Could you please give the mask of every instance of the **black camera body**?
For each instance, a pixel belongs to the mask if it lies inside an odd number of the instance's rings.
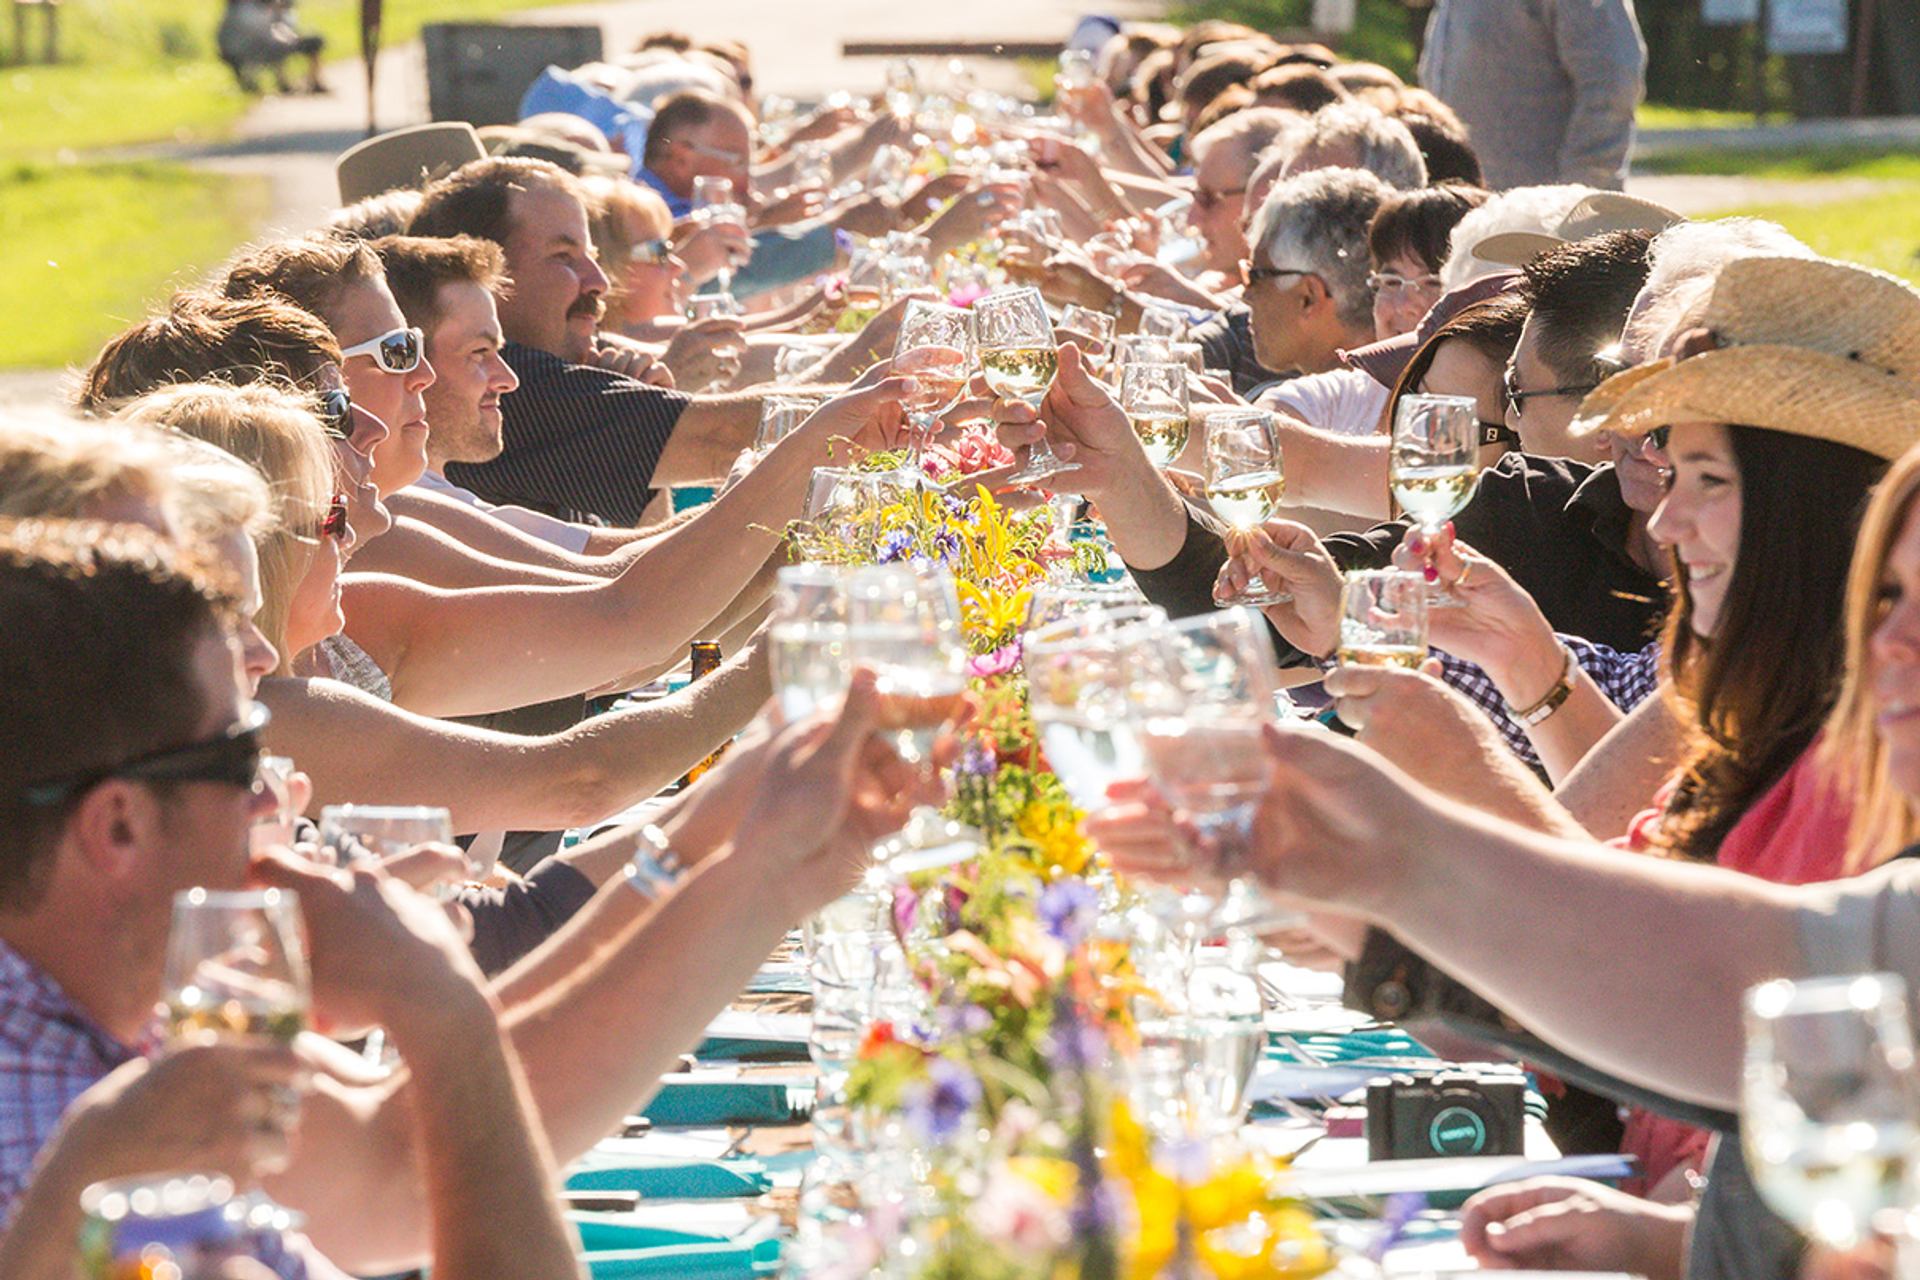
[[[1522,1075],[1450,1069],[1385,1077],[1371,1082],[1367,1088],[1365,1128],[1370,1160],[1523,1154],[1525,1081]]]

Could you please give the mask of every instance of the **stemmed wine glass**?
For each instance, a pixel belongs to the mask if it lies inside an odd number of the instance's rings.
[[[916,479],[922,476],[921,459],[925,445],[937,429],[940,416],[957,403],[964,391],[972,361],[973,341],[971,316],[967,310],[917,298],[909,303],[897,338],[892,364],[893,373],[914,378],[918,388],[903,404],[910,426],[911,470]]]
[[[1920,1088],[1916,1088],[1914,1047],[1907,1015],[1907,987],[1899,976],[1881,973],[1768,982],[1750,989],[1745,1000],[1746,1047],[1740,1130],[1751,1175],[1764,1200],[1785,1220],[1832,1248],[1846,1250],[1866,1239],[1874,1219],[1910,1202],[1910,1168],[1920,1133]]]
[[[347,804],[324,807],[318,829],[321,846],[331,851],[343,866],[361,858],[383,859],[426,844],[451,845],[454,839],[450,810],[436,806],[385,806]],[[473,879],[483,878],[493,870],[491,863],[473,868]]]
[[[1098,354],[1089,351],[1084,353],[1087,366],[1097,376],[1108,377],[1114,364],[1117,321],[1111,314],[1085,307],[1079,304],[1069,303],[1062,310],[1061,327],[1086,336],[1098,342],[1101,348]]]
[[[1391,665],[1417,670],[1428,654],[1428,596],[1423,576],[1404,570],[1365,570],[1347,572],[1342,583],[1338,660],[1343,665]]]
[[[1148,766],[1140,736],[1143,663],[1157,666],[1164,642],[1165,612],[1153,605],[1122,605],[1081,610],[1026,634],[1021,658],[1028,685],[1029,709],[1048,759],[1076,806],[1090,814],[1106,806],[1107,788],[1118,780],[1143,776]]]
[[[1172,363],[1133,363],[1122,367],[1120,383],[1120,402],[1138,439],[1154,466],[1162,468],[1169,466],[1185,448],[1189,439],[1190,395],[1185,369]]]
[[[1131,581],[1124,579],[1116,583],[1040,582],[1033,587],[1023,625],[1025,631],[1031,633],[1071,617],[1089,613],[1147,604],[1146,598]]]
[[[841,544],[853,543],[855,552],[870,554],[880,529],[881,511],[904,496],[901,474],[897,471],[867,472],[841,468],[816,468],[811,476],[797,540],[799,551],[810,560],[825,561],[844,558]]]
[[[1272,415],[1259,409],[1230,409],[1209,414],[1205,420],[1205,466],[1206,494],[1213,509],[1236,531],[1247,533],[1271,516],[1285,491],[1281,453],[1274,431]],[[1290,593],[1272,588],[1255,575],[1237,592],[1214,591],[1215,604],[1264,606],[1290,600]]]
[[[764,398],[753,447],[754,453],[763,458],[783,439],[794,431],[824,403],[826,396],[795,393],[782,393]]]
[[[295,893],[281,890],[221,892],[195,887],[175,895],[164,967],[162,1004],[167,1043],[174,1045],[215,1042],[292,1044],[311,1023],[311,978]],[[288,1224],[292,1217],[255,1186],[244,1195],[246,1218],[251,1225]],[[262,1118],[283,1129],[291,1126],[299,1096],[276,1094],[272,1103],[277,1114]],[[263,1155],[251,1168],[255,1178],[279,1171],[284,1161]]]
[[[1014,287],[993,291],[974,304],[976,335],[987,385],[999,395],[1022,400],[1037,411],[1057,370],[1057,350],[1042,294],[1033,287]],[[1078,465],[1057,458],[1044,435],[1032,445],[1027,462],[1007,478],[1009,483],[1032,484],[1062,473],[1078,470]]]
[[[1413,519],[1418,529],[1430,539],[1467,503],[1478,476],[1478,409],[1472,397],[1408,394],[1400,397],[1393,423],[1390,459],[1390,484],[1395,501]],[[1430,604],[1441,607],[1460,605],[1457,596],[1443,587],[1430,592]]]
[[[746,209],[737,201],[732,178],[707,174],[694,178],[691,198],[692,214],[701,222],[711,225],[729,225],[747,231]],[[719,293],[731,298],[732,266],[730,262],[717,275]]]
[[[1149,306],[1144,309],[1137,331],[1138,335],[1159,340],[1170,344],[1185,340],[1189,327],[1186,315],[1172,308],[1159,306]]]

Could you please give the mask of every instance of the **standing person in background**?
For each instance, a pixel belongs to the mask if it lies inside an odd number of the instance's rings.
[[[1438,0],[1430,19],[1419,71],[1421,83],[1456,111],[1467,126],[1490,188],[1577,182],[1617,191],[1623,185],[1633,136],[1635,110],[1644,95],[1646,52],[1631,0]]]

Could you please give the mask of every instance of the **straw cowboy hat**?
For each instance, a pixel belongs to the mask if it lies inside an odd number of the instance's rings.
[[[360,142],[343,153],[336,161],[336,177],[343,206],[397,188],[420,189],[430,180],[488,154],[475,128],[467,122],[438,122],[394,130]]]
[[[1684,358],[1669,358],[1622,372],[1601,384],[1580,405],[1570,431],[1576,438],[1604,430],[1634,437],[1676,423],[1701,421],[1740,424],[1832,441],[1891,459],[1920,441],[1920,291],[1890,275],[1836,260],[1755,257],[1728,261],[1715,280],[1700,327],[1711,335],[1712,348]]]

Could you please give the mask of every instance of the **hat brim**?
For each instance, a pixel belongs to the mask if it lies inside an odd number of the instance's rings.
[[[1376,382],[1389,389],[1395,386],[1419,347],[1418,335],[1413,331],[1340,352],[1340,358],[1348,367],[1360,369]]]
[[[1538,255],[1561,247],[1567,242],[1556,236],[1537,232],[1512,231],[1493,234],[1474,244],[1470,255],[1479,260],[1516,268],[1524,267]]]
[[[1709,351],[1677,362],[1669,360],[1617,374],[1592,392],[1579,408],[1569,433],[1577,437],[1604,431],[1635,438],[1661,426],[1692,422],[1731,423],[1833,441],[1888,459],[1896,458],[1920,441],[1920,388],[1854,361],[1800,347],[1757,345]]]

